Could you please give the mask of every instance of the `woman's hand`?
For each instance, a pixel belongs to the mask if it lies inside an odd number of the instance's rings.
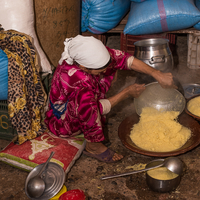
[[[108,98],[109,102],[110,100],[111,108],[113,107],[121,101],[131,96],[136,98],[140,96],[139,95],[145,90],[145,84],[133,84],[125,88],[120,92],[117,94],[113,96]]]
[[[174,83],[173,76],[171,73],[164,73],[160,71],[156,71],[154,72],[153,72],[152,76],[154,77],[163,88],[173,88],[177,89],[177,87]]]
[[[135,98],[139,97],[141,93],[145,90],[145,84],[135,84],[131,85],[127,87],[129,96],[131,96]]]
[[[171,73],[164,73],[148,65],[142,61],[136,58],[135,57],[130,68],[133,70],[134,70],[141,73],[147,74],[151,76],[157,80],[160,85],[164,88],[176,88],[177,90],[177,86],[174,85],[173,76]]]

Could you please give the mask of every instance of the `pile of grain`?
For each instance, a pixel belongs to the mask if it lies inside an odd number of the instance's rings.
[[[193,114],[200,117],[200,96],[196,97],[190,100],[187,105],[187,109]]]
[[[131,132],[130,137],[133,142],[139,147],[146,150],[150,151],[159,152],[167,152],[172,151],[178,149],[184,145],[191,136],[191,130],[181,125],[177,120],[177,118],[179,114],[179,112],[173,111],[159,111],[154,108],[146,107],[147,108],[143,108],[140,118],[140,119],[139,123],[135,124],[132,129]]]

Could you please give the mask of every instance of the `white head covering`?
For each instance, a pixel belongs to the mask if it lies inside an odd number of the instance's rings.
[[[77,35],[79,36],[77,36],[73,38],[66,38],[65,42],[64,43],[65,47],[60,60],[59,59],[59,64],[61,65],[64,59],[68,64],[72,65],[75,60],[78,64],[82,65],[87,68],[97,69],[102,67],[106,65],[109,61],[110,59],[110,55],[108,51],[102,42],[92,36],[86,37],[88,36]]]

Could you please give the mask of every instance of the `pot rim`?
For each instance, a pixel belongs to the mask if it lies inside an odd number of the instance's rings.
[[[149,38],[151,39],[146,39],[140,40],[135,42],[134,45],[138,47],[153,47],[165,44],[168,44],[169,42],[169,40],[165,38]]]

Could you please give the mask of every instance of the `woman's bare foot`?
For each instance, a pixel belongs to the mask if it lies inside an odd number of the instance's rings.
[[[107,149],[107,147],[103,144],[100,142],[89,142],[87,141],[85,149],[87,151],[90,153],[95,154],[100,154],[106,151]],[[122,155],[115,153],[112,158],[113,161],[117,161],[122,159],[123,157]]]

